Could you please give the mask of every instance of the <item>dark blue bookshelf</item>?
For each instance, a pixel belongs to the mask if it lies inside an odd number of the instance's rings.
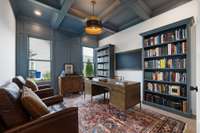
[[[190,98],[191,70],[191,55],[190,51],[191,43],[190,45],[191,40],[191,36],[190,29],[193,23],[194,19],[192,18],[188,18],[156,29],[140,34],[143,38],[143,78],[143,103],[149,105],[168,111],[181,115],[188,117],[192,117],[192,112],[190,103],[191,97]],[[166,64],[167,64],[167,60],[172,59],[185,59],[185,68],[169,68],[165,65],[166,68],[148,68],[151,64],[144,67],[145,63],[151,63],[151,60],[156,60],[161,61],[161,59],[166,59]],[[148,89],[150,83],[152,88],[160,86],[165,90],[170,91],[165,87],[173,87],[175,86],[180,89],[184,89],[185,95],[183,96],[177,93],[177,95],[169,95],[172,93],[160,93],[165,91],[150,91],[153,89]],[[169,75],[171,74],[166,75],[168,72],[175,73],[175,81],[179,81],[180,80],[176,74],[178,73],[179,76],[183,76],[182,73],[184,73],[185,82],[178,82],[161,80],[150,80],[155,78],[153,76],[160,76],[159,73],[162,73],[164,79],[165,76],[171,76],[170,80],[174,75]],[[169,50],[176,51],[175,54],[168,55]],[[150,52],[155,52],[155,50],[159,52],[159,54],[149,53]],[[170,48],[168,44],[173,44],[173,47]],[[186,46],[186,52],[182,52],[179,50],[183,51]],[[159,56],[146,56],[148,55],[161,55]],[[145,79],[145,74],[148,78],[148,79]],[[179,108],[177,110],[176,104]],[[151,76],[149,80],[149,74]],[[164,51],[163,53],[159,51]]]
[[[95,72],[97,77],[112,78],[114,77],[114,45],[109,44],[101,47],[96,48],[95,51]],[[101,67],[98,68],[99,65],[103,66],[103,68]]]

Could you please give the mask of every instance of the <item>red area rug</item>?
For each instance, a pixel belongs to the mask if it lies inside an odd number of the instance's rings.
[[[78,106],[79,108],[79,133],[182,133],[184,129],[185,125],[185,123],[175,119],[160,114],[149,110],[140,109],[136,107],[126,112],[124,112],[120,111],[113,107],[110,107],[110,109],[108,109],[108,105],[100,100],[96,100],[92,102],[88,100],[84,101],[83,99],[79,97],[80,98],[75,97],[77,98],[68,98],[65,101],[68,106]]]

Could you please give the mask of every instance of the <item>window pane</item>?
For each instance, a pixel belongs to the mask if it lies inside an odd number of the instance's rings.
[[[29,59],[33,59],[44,60],[50,60],[50,42],[49,40],[45,40],[34,38],[29,38]]]
[[[29,78],[33,78],[32,79],[37,81],[40,80],[49,80],[51,79],[50,72],[50,64],[51,64],[50,62],[36,61],[29,61]]]
[[[93,56],[94,52],[93,54],[93,48],[83,47],[83,62],[87,62],[88,60],[89,59],[92,63],[93,61]]]

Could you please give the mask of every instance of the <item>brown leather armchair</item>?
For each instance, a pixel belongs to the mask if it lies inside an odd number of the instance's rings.
[[[78,108],[76,107],[66,108],[62,102],[63,101],[61,97],[57,97],[45,98],[43,101],[48,105],[48,109],[52,112],[48,114],[43,116],[36,119],[31,119],[30,115],[24,109],[20,101],[21,96],[19,87],[14,83],[10,83],[4,87],[0,87],[0,132],[9,133],[69,133],[78,133]]]
[[[32,90],[41,98],[50,97],[54,95],[54,93],[53,89],[49,88],[45,88],[50,86],[44,85],[40,85],[39,87],[38,85],[38,90]],[[25,87],[26,85],[26,80],[21,76],[17,76],[13,78],[12,81],[17,84],[20,89],[22,89],[24,85]]]

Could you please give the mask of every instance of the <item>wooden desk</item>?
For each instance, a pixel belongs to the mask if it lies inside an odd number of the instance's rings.
[[[126,110],[130,108],[139,103],[141,107],[140,92],[140,84],[139,82],[127,81],[120,81],[112,79],[107,79],[107,81],[102,81],[98,78],[93,78],[93,80],[90,80],[91,88],[91,92],[93,88],[92,87],[93,85],[101,87],[98,89],[102,89],[109,91],[110,93],[110,104],[114,105],[116,107],[121,110]]]

